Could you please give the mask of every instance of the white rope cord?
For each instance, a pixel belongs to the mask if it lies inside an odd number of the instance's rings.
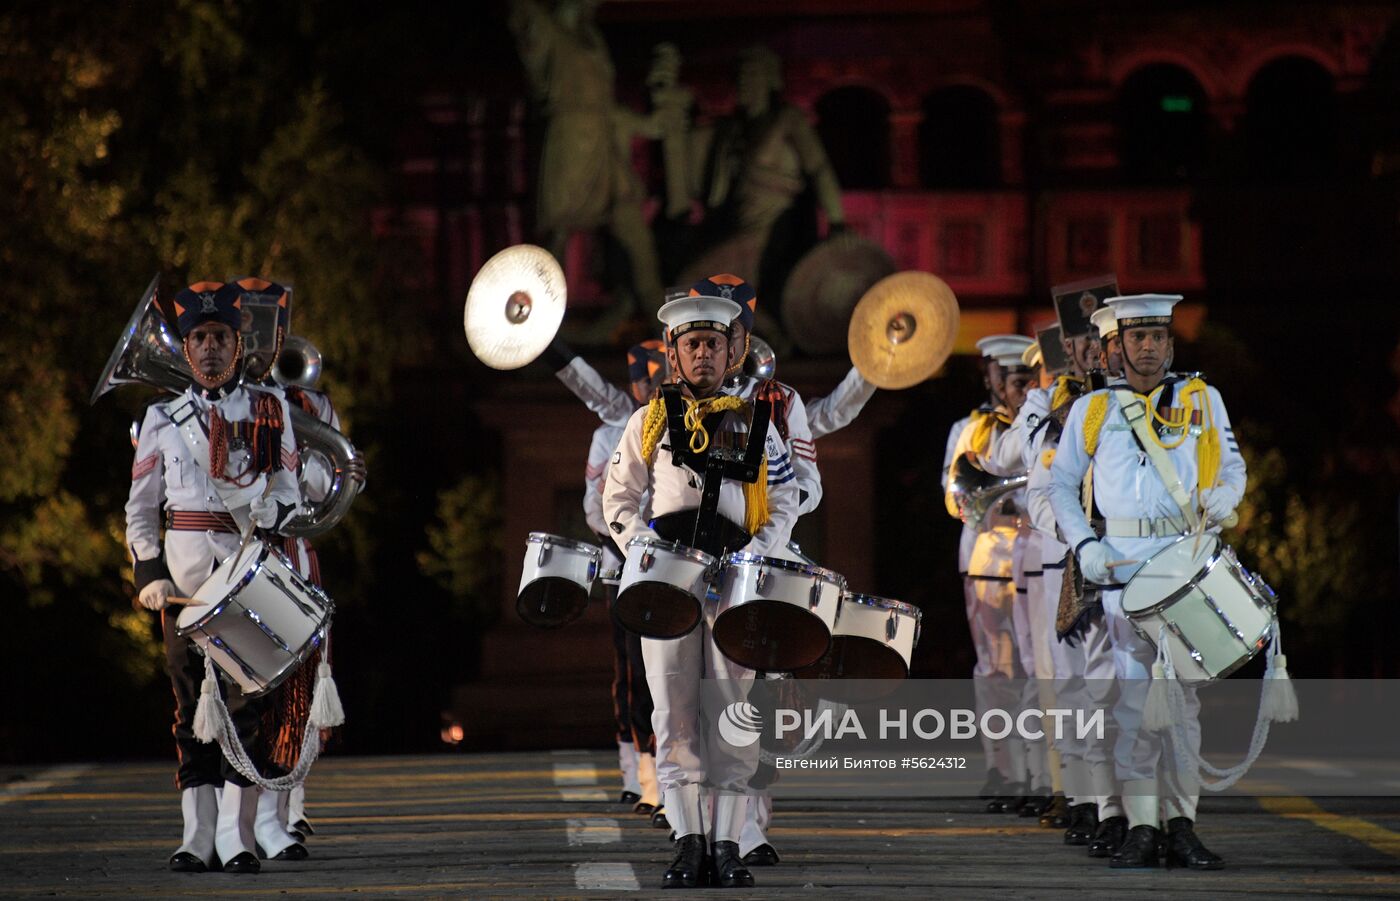
[[[1175,760],[1177,773],[1190,779],[1204,790],[1214,792],[1226,791],[1243,777],[1261,755],[1269,735],[1271,720],[1266,716],[1264,700],[1274,675],[1275,655],[1270,653],[1265,674],[1261,682],[1260,708],[1245,758],[1233,767],[1219,768],[1204,759],[1188,739],[1185,725],[1186,703],[1184,690],[1177,678],[1167,642],[1166,626],[1159,631],[1159,659],[1163,661],[1167,683],[1168,702],[1173,711],[1172,724],[1167,743]],[[1279,640],[1276,620],[1271,629],[1275,649]],[[1217,780],[1211,783],[1200,778],[1201,772]]]
[[[226,759],[240,774],[263,789],[277,792],[288,791],[303,784],[312,766],[318,758],[321,750],[320,729],[314,722],[314,717],[308,717],[296,766],[284,777],[266,778],[260,774],[238,737],[237,730],[226,705],[216,690],[209,699],[214,708],[216,737]],[[206,679],[218,680],[212,659],[206,654],[205,659]]]

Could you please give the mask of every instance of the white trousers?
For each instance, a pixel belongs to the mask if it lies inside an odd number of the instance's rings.
[[[976,658],[973,674],[975,706],[979,721],[987,710],[997,709],[1013,712],[1019,708],[1020,694],[1014,681],[1018,676],[1019,664],[1016,658],[1013,614],[1016,592],[1012,581],[967,576],[965,584],[968,621]],[[1025,768],[1024,745],[1009,739],[993,740],[983,733],[981,739],[987,770],[998,770],[1009,782],[1022,779]]]

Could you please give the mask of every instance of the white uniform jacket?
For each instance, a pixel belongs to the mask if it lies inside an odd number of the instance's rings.
[[[555,373],[557,378],[606,424],[622,427],[638,406],[630,392],[617,387],[608,381],[581,357],[574,356],[567,365]]]
[[[776,478],[781,480],[794,479],[799,492],[799,515],[810,513],[820,504],[823,491],[814,441],[805,405],[799,393],[782,382],[775,382],[785,395],[782,419],[775,416],[769,430],[770,439],[779,438],[786,433],[785,453],[788,463],[776,473],[771,457],[769,464],[770,487]],[[761,381],[741,375],[724,393],[732,393],[751,401]]]
[[[191,388],[174,400],[149,406],[140,432],[132,470],[132,483],[126,509],[127,525],[126,540],[134,562],[138,590],[156,579],[170,577],[181,594],[191,595],[224,557],[237,550],[239,536],[228,532],[171,530],[166,533],[164,561],[161,544],[162,510],[225,514],[230,513],[206,471],[209,460],[195,461],[167,411],[185,400],[193,401],[197,417],[207,433],[209,409],[215,406],[228,423],[252,421],[252,392],[261,391],[275,395],[282,407],[281,467],[270,476],[259,474],[249,491],[256,495],[266,488],[268,498],[287,508],[287,517],[301,504],[297,480],[299,458],[286,400],[278,390],[239,387],[213,400]],[[249,450],[230,446],[226,473],[234,477],[248,465]],[[247,517],[246,503],[235,512]]]
[[[1066,542],[1074,549],[1094,537],[1081,503],[1081,483],[1092,461],[1094,469],[1093,490],[1098,509],[1106,519],[1136,519],[1181,518],[1181,512],[1146,453],[1140,447],[1111,390],[1126,383],[1120,382],[1078,399],[1072,407],[1052,464],[1049,498],[1057,522]],[[1221,455],[1216,491],[1226,491],[1233,506],[1242,498],[1246,484],[1246,467],[1233,434],[1227,412],[1217,389],[1207,386],[1212,418],[1219,434]],[[1167,444],[1181,437],[1181,443],[1166,452],[1184,487],[1195,496],[1197,485],[1197,439],[1187,430],[1184,435],[1166,438]],[[1085,418],[1092,397],[1107,393],[1107,411],[1099,435],[1096,452],[1091,459],[1085,448]],[[1154,408],[1165,385],[1174,386],[1173,408],[1183,407],[1180,390],[1186,382],[1174,374],[1152,391],[1147,404]]]
[[[610,533],[625,552],[628,541],[637,537],[658,537],[649,524],[654,517],[699,508],[702,494],[700,474],[685,466],[675,466],[671,455],[669,434],[664,432],[651,462],[642,456],[642,425],[647,408],[640,408],[630,418],[608,469],[603,494],[603,507]],[[763,556],[782,557],[799,513],[798,481],[792,476],[791,458],[773,423],[769,426],[765,448],[767,457],[769,522],[761,528],[744,549]],[[737,524],[744,524],[746,506],[741,483],[726,479],[720,491],[719,513]],[[731,412],[725,416],[723,431],[746,431],[742,417]]]

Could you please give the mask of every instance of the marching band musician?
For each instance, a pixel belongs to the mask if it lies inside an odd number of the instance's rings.
[[[731,662],[715,646],[706,616],[700,626],[684,637],[669,640],[641,639],[646,671],[655,707],[653,722],[657,745],[657,770],[667,816],[677,835],[676,857],[663,876],[663,887],[695,887],[709,882],[709,867],[721,887],[751,886],[754,880],[737,852],[746,807],[745,787],[757,761],[725,743],[709,724],[700,723],[700,679],[723,679],[733,694],[745,695],[754,673]],[[699,473],[665,457],[672,453],[663,402],[658,398],[631,416],[608,471],[603,500],[609,527],[621,549],[634,537],[653,536],[690,543],[703,493]],[[724,286],[714,284],[713,292],[669,301],[657,314],[665,325],[670,368],[697,426],[689,432],[708,441],[747,432],[754,405],[723,389],[723,379],[732,362],[730,326],[739,313],[739,303],[722,295]],[[726,481],[719,492],[719,531],[725,551],[745,550],[764,556],[780,556],[798,515],[798,491],[788,453],[775,429],[768,430],[764,451],[769,476],[749,485]],[[711,816],[705,816],[707,795],[711,796]]]
[[[649,339],[631,347],[627,356],[630,393],[615,387],[557,336],[542,357],[565,386],[602,420],[592,436],[586,466],[583,506],[586,520],[603,549],[602,572],[620,570],[626,553],[615,543],[603,513],[602,494],[608,467],[629,418],[638,407],[645,405],[668,374],[664,345],[659,340]],[[641,652],[640,638],[612,622],[614,673],[612,691],[620,770],[624,780],[619,803],[631,804],[635,813],[652,816],[654,825],[665,826],[655,768],[655,741],[651,725],[653,709]],[[611,597],[616,591],[616,583],[604,583]]]
[[[221,758],[219,746],[197,742],[192,725],[204,675],[204,663],[190,639],[176,636],[177,612],[168,607],[172,596],[191,597],[223,559],[238,550],[241,523],[276,531],[301,503],[296,474],[298,455],[286,402],[279,394],[242,384],[241,291],[236,285],[202,281],[180,291],[173,300],[177,328],[194,381],[177,399],[149,406],[138,439],[126,512],[127,536],[141,606],[161,613],[168,670],[176,702],[174,730],[179,760],[176,783],[182,792],[184,839],[169,861],[170,870],[202,873],[220,859],[224,873],[257,873],[260,868],[253,833],[258,790]],[[260,710],[235,693],[227,700],[240,740],[246,748],[254,746]],[[186,432],[178,427],[195,417],[203,429]],[[162,505],[165,531],[162,553]]]
[[[1019,416],[1032,385],[1039,377],[1027,360],[1027,354],[1035,349],[1034,340],[1018,336],[1008,336],[1018,339],[990,349],[1002,383],[1002,409],[1012,420],[1009,426],[997,432],[977,461],[986,472],[999,477],[1024,476],[1025,419]],[[1035,709],[1038,702],[1033,623],[1038,622],[1038,615],[1032,619],[1027,602],[1026,551],[1031,531],[1026,514],[1024,489],[1011,492],[1002,504],[1004,510],[1014,511],[1016,532],[1012,552],[1012,583],[1014,592],[1010,612],[1016,658],[1024,679],[1019,698],[1013,706],[1005,709],[1018,715],[1024,710]],[[989,804],[989,811],[1011,812],[1026,816],[1038,816],[1050,805],[1052,792],[1046,740],[1013,735],[1007,739],[1014,784],[1022,789],[1019,793],[1005,796],[1013,800]]]
[[[1152,294],[1110,298],[1121,341],[1125,382],[1090,394],[1076,402],[1070,412],[1051,467],[1048,495],[1065,542],[1073,549],[1086,579],[1103,585],[1103,606],[1120,690],[1112,712],[1118,728],[1115,761],[1130,832],[1109,863],[1114,868],[1154,867],[1159,859],[1160,825],[1165,818],[1167,864],[1197,869],[1219,869],[1225,862],[1205,847],[1194,832],[1199,786],[1180,779],[1174,766],[1163,764],[1162,738],[1142,727],[1155,649],[1136,632],[1122,610],[1122,589],[1141,563],[1188,532],[1198,516],[1202,525],[1215,530],[1233,511],[1245,491],[1246,473],[1220,393],[1196,376],[1187,378],[1167,371],[1173,350],[1171,333],[1172,309],[1181,296]],[[1092,462],[1092,498],[1105,518],[1105,537],[1097,537],[1081,505],[1081,486]],[[1199,704],[1194,687],[1185,684],[1185,737],[1199,751]]]
[[[1103,306],[1091,316],[1089,331],[1073,334],[1075,318],[1062,315],[1061,342],[1067,367],[1046,390],[1038,391],[1026,407],[1034,404],[1045,411],[1032,430],[1027,448],[1028,484],[1028,510],[1039,541],[1042,560],[1038,602],[1044,611],[1057,705],[1088,709],[1106,708],[1113,685],[1114,672],[1108,637],[1101,614],[1096,608],[1082,610],[1062,640],[1057,628],[1068,548],[1061,540],[1046,491],[1062,427],[1074,401],[1089,391],[1091,374],[1102,357],[1097,329],[1113,311]],[[1128,831],[1106,740],[1066,733],[1055,737],[1061,765],[1061,779],[1069,806],[1064,842],[1072,846],[1087,846],[1090,857],[1111,857]],[[1068,326],[1071,336],[1063,337]]]
[[[1122,364],[1122,351],[1116,315],[1112,307],[1105,305],[1094,311],[1090,319],[1100,339],[1100,350],[1099,365],[1107,376],[1121,378],[1123,369]]]
[[[978,716],[991,709],[1014,710],[1019,702],[1011,682],[1016,672],[1012,610],[1016,593],[1012,575],[1020,517],[999,504],[978,522],[968,562],[966,589],[967,612],[976,658],[973,678]],[[992,335],[976,342],[986,364],[991,405],[975,410],[959,436],[952,454],[948,484],[952,487],[951,466],[966,455],[980,469],[1013,421],[1006,399],[1005,374],[997,358],[1019,358],[1032,339],[1017,335]],[[982,793],[989,795],[988,812],[1000,812],[1015,807],[1028,788],[1015,778],[1025,771],[1024,747],[1014,742],[996,741],[983,735],[982,741],[987,767],[987,782]],[[950,490],[945,499],[949,515],[962,517]],[[1028,383],[1028,377],[1022,376],[1019,381]]]

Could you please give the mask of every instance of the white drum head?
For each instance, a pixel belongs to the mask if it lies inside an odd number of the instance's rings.
[[[1216,535],[1204,534],[1198,538],[1193,535],[1185,536],[1153,555],[1131,579],[1123,591],[1122,606],[1125,615],[1131,615],[1153,607],[1169,597],[1197,576],[1219,549],[1220,540]]]

